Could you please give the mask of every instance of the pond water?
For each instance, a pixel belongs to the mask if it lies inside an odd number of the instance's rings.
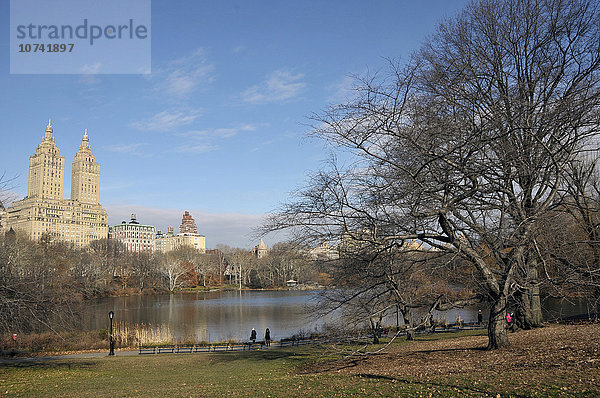
[[[168,325],[175,338],[193,338],[199,341],[247,340],[252,328],[256,328],[259,338],[264,335],[265,328],[270,328],[272,339],[288,337],[301,331],[306,332],[318,330],[325,321],[311,316],[314,308],[317,292],[309,291],[218,291],[211,292],[122,297],[100,299],[87,306],[83,319],[82,328],[91,330],[108,328],[108,312],[113,309],[115,322],[124,321],[131,324]]]
[[[270,329],[272,338],[276,340],[302,332],[306,333],[319,330],[326,323],[332,323],[335,319],[334,315],[324,319],[316,319],[314,312],[319,291],[218,291],[214,292],[186,293],[106,298],[87,303],[80,328],[90,330],[107,329],[109,324],[108,311],[114,311],[114,321],[132,324],[167,325],[176,338],[202,340],[210,342],[230,340],[248,340],[252,327],[256,329],[260,340],[266,328]],[[563,317],[587,313],[591,311],[583,301],[545,300],[545,319],[554,319],[559,315]],[[434,313],[434,319],[455,323],[459,314],[464,322],[476,322],[478,307],[467,307]],[[385,319],[385,325],[393,326],[396,324],[396,315],[392,314]],[[484,308],[484,319],[487,319],[487,312]],[[398,324],[403,324],[400,316]]]

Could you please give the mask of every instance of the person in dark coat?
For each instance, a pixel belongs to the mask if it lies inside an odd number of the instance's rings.
[[[266,328],[265,335],[265,342],[266,346],[270,346],[271,336],[270,337],[270,332],[269,328]]]
[[[481,325],[483,324],[483,316],[482,311],[480,308],[478,311],[478,324]]]
[[[251,332],[250,339],[253,342],[251,343],[255,343],[257,336],[256,330],[253,328]]]

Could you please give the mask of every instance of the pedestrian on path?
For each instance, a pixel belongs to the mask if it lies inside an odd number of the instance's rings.
[[[266,346],[270,346],[271,337],[269,328],[266,328],[265,335],[265,342]]]
[[[253,328],[252,327],[251,336],[250,334],[250,339],[252,342],[254,344],[256,340],[257,336],[256,330]]]

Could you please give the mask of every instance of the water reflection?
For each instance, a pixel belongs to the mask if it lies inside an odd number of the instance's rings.
[[[252,328],[256,329],[261,340],[266,328],[270,328],[273,340],[288,337],[300,331],[309,332],[320,329],[324,323],[331,322],[334,317],[323,319],[315,319],[314,312],[318,291],[220,291],[219,292],[187,293],[160,295],[108,298],[95,301],[87,306],[81,325],[82,329],[94,330],[108,328],[108,311],[114,310],[116,323],[124,321],[133,324],[168,325],[177,339],[202,341],[247,340]],[[544,318],[551,320],[559,316],[564,317],[588,313],[589,309],[583,299],[570,302],[551,300],[544,302]],[[464,323],[477,322],[477,309],[482,308],[485,322],[489,314],[484,307],[466,307],[442,312],[435,311],[433,318],[438,321],[446,320],[450,324],[455,323],[459,315]],[[392,313],[385,320],[385,325],[392,326],[396,325],[396,314]],[[400,315],[399,324],[404,324]]]
[[[106,328],[108,311],[115,310],[115,320],[136,324],[168,325],[177,338],[208,341],[239,340],[247,340],[251,329],[256,328],[260,337],[266,328],[270,328],[273,339],[287,337],[300,331],[311,331],[319,329],[325,320],[311,318],[316,292],[262,291],[229,291],[227,292],[185,293],[169,295],[139,296],[110,298],[99,300],[88,307],[82,322],[82,328],[91,330]]]

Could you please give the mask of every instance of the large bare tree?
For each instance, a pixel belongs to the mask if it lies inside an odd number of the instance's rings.
[[[533,327],[539,320],[539,256],[535,248],[537,219],[559,205],[568,166],[599,129],[600,25],[596,1],[531,0],[481,1],[471,2],[458,16],[443,23],[417,53],[405,64],[392,63],[389,73],[358,79],[355,99],[313,116],[315,123],[313,134],[328,141],[335,150],[347,149],[342,158],[354,161],[345,167],[333,167],[316,175],[305,189],[301,191],[270,220],[265,230],[292,227],[298,237],[335,240],[367,229],[369,238],[359,238],[381,251],[415,238],[430,248],[459,257],[477,270],[477,277],[491,306],[488,334],[490,349],[509,345],[504,317],[510,297],[518,300],[518,309]]]

